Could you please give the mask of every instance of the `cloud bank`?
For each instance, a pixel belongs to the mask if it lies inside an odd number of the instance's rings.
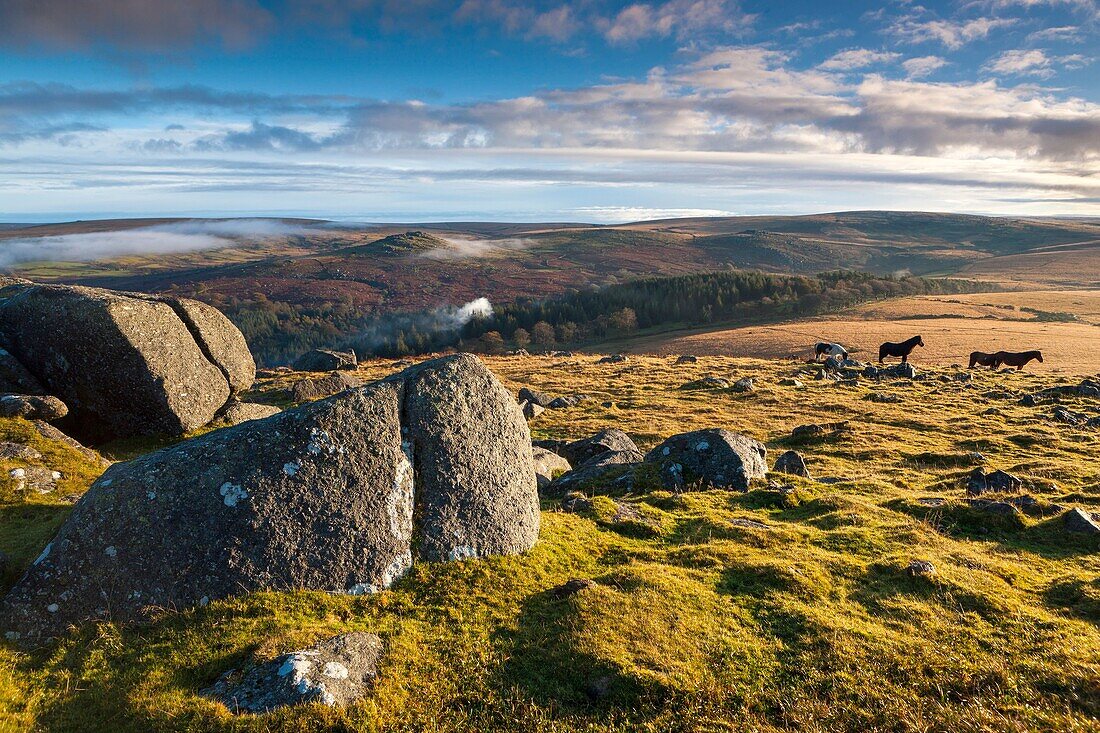
[[[25,238],[0,239],[0,269],[31,262],[87,262],[127,256],[174,254],[221,248],[238,244],[243,240],[257,240],[269,237],[304,233],[308,230],[272,220],[237,219],[222,221],[188,221],[133,229]]]

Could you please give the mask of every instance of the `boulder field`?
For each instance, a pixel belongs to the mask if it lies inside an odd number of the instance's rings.
[[[56,395],[69,409],[69,429],[82,438],[93,442],[147,434],[180,435],[206,424],[236,394],[249,388],[255,379],[255,362],[240,331],[214,307],[192,300],[75,286],[49,285],[6,279],[0,292],[0,392]]]
[[[475,356],[459,354],[421,363],[388,378],[263,419],[249,421],[110,467],[77,503],[71,516],[2,603],[0,628],[28,642],[56,636],[71,624],[98,618],[126,621],[143,619],[150,608],[181,609],[249,591],[307,589],[356,594],[384,590],[418,561],[442,561],[527,551],[538,537],[540,514],[529,432],[523,416],[511,395]]]

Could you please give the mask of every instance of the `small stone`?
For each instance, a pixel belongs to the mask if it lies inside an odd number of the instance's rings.
[[[741,393],[750,392],[755,390],[753,378],[742,378],[733,383],[731,389],[735,392]]]
[[[590,588],[597,587],[595,581],[589,579],[573,578],[550,590],[550,594],[557,600],[562,600]]]
[[[1100,528],[1095,519],[1091,514],[1080,508],[1075,508],[1068,511],[1064,516],[1064,524],[1067,531],[1095,535],[1100,534]]]
[[[801,476],[810,479],[810,475],[803,456],[794,450],[788,450],[779,456],[776,461],[773,470],[775,472]]]
[[[906,573],[912,577],[920,577],[935,575],[935,570],[934,566],[931,562],[923,560],[913,560],[906,568]]]
[[[344,706],[362,698],[375,678],[384,648],[382,640],[374,633],[352,632],[327,639],[309,648],[281,655],[270,661],[254,665],[242,672],[235,670],[228,671],[211,687],[200,693],[223,703],[233,713],[263,713],[292,705],[315,702],[328,706]]]

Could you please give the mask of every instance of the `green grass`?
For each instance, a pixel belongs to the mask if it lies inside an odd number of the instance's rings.
[[[797,424],[850,419],[850,431],[800,446],[817,481],[771,476],[795,490],[784,494],[762,481],[745,494],[713,491],[674,495],[656,489],[655,476],[642,477],[646,492],[611,495],[595,487],[591,509],[569,515],[547,500],[539,545],[525,556],[418,566],[391,590],[369,598],[308,593],[259,593],[161,617],[147,627],[88,626],[43,651],[0,650],[0,730],[245,731],[778,731],[783,730],[992,731],[1100,729],[1100,548],[1095,540],[1066,536],[1056,516],[991,517],[967,506],[962,489],[973,449],[985,453],[986,465],[1019,473],[1039,502],[1100,508],[1100,434],[1048,422],[1046,408],[1023,408],[1010,396],[1034,390],[1043,380],[1030,374],[975,373],[974,386],[927,381],[895,388],[907,396],[902,404],[879,404],[862,399],[874,386],[845,387],[807,380],[805,389],[777,386],[778,379],[799,374],[800,364],[704,357],[697,364],[673,366],[671,359],[635,358],[623,365],[595,365],[593,358],[490,358],[490,366],[513,389],[526,385],[553,393],[585,392],[594,398],[570,410],[548,411],[531,424],[535,437],[578,438],[609,426],[623,427],[645,450],[672,433],[719,425],[766,441],[774,459]],[[388,643],[379,680],[365,700],[343,711],[309,705],[268,715],[235,717],[197,693],[226,669],[255,656],[266,658],[349,629],[375,631]],[[8,496],[0,508],[0,547],[25,566],[67,511],[65,504]],[[754,393],[678,391],[679,384],[708,375],[757,380]],[[571,577],[591,578],[599,584],[560,601],[548,591]],[[911,578],[904,569],[914,558],[932,561],[936,575]],[[390,367],[384,362],[364,365],[362,377],[382,376]],[[919,503],[928,496],[946,499],[938,508]]]

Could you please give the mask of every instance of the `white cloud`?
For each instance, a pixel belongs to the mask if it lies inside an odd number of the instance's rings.
[[[915,57],[903,61],[901,65],[909,77],[914,79],[923,78],[930,75],[948,64],[946,60],[938,56],[931,55],[929,56]]]
[[[876,64],[892,62],[902,55],[895,52],[878,51],[862,48],[855,48],[840,51],[825,61],[818,65],[819,69],[834,71],[847,71],[865,68]]]
[[[968,20],[919,19],[915,16],[907,16],[895,20],[886,31],[905,42],[916,44],[928,42],[937,42],[949,49],[956,50],[973,41],[984,39],[995,30],[1010,27],[1017,23],[1016,19],[980,17]]]

